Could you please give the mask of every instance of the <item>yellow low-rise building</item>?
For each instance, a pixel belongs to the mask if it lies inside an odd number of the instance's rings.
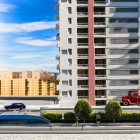
[[[58,90],[57,92],[56,87],[59,83],[59,81],[50,77],[46,79],[45,75],[49,76],[47,75],[49,74],[42,75],[45,76],[41,79],[38,78],[40,78],[39,76],[37,77],[32,71],[32,75],[34,74],[35,76],[31,78],[24,78],[16,77],[11,79],[11,77],[8,77],[8,78],[4,75],[5,76],[1,75],[5,78],[0,78],[0,96],[51,96],[58,95]],[[9,74],[10,73],[6,74],[9,75]]]

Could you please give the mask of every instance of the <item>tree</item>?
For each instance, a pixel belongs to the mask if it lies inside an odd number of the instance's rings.
[[[86,119],[88,119],[90,114],[93,110],[91,106],[87,100],[86,99],[82,99],[78,101],[74,108],[74,110],[75,114],[79,116],[80,119],[84,120],[84,123]]]
[[[121,117],[122,113],[122,107],[121,106],[117,101],[113,100],[111,101],[109,101],[107,105],[105,107],[105,113],[109,119],[113,119],[114,122],[116,120],[114,119],[119,119]]]

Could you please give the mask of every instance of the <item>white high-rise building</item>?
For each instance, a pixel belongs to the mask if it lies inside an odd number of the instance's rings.
[[[84,98],[89,99],[90,105],[102,105],[106,104],[110,99],[119,100],[121,96],[126,96],[130,91],[134,91],[140,90],[140,43],[139,34],[140,24],[140,0],[58,0],[58,3],[56,5],[56,9],[59,9],[59,13],[55,16],[59,21],[55,28],[59,30],[57,37],[59,41],[58,46],[60,52],[60,56],[56,58],[59,60],[59,64],[56,68],[59,70],[59,74],[58,79],[60,80],[60,84],[58,88],[60,92],[60,105],[64,107],[65,106],[74,106],[78,99]]]

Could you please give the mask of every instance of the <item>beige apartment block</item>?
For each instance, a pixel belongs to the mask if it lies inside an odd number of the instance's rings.
[[[51,96],[58,95],[58,90],[57,92],[56,87],[59,83],[59,81],[57,80],[55,80],[55,78],[51,76],[51,73],[47,73],[33,72],[1,72],[0,75],[0,95],[3,96]]]

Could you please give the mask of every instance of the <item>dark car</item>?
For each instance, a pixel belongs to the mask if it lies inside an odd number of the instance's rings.
[[[8,106],[5,106],[6,111],[7,110],[12,109],[20,109],[21,110],[26,108],[26,106],[22,103],[14,103]]]
[[[16,115],[18,114],[7,114],[3,115],[0,115],[0,125],[42,125],[49,126],[50,122],[50,121],[39,116],[26,115],[20,114]]]

